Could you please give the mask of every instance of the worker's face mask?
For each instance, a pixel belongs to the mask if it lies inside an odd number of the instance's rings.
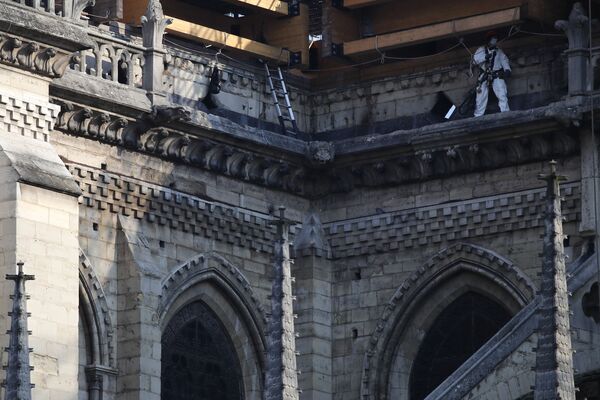
[[[491,48],[495,48],[497,46],[498,40],[497,38],[493,37],[492,37],[489,42],[490,49]]]

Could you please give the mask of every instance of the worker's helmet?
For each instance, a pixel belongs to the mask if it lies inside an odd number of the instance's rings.
[[[494,31],[488,31],[485,36],[486,42],[488,42],[494,37],[498,39],[499,37],[498,32]]]

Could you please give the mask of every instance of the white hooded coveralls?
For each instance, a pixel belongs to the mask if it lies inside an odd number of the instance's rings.
[[[504,79],[498,78],[493,79],[492,87],[499,101],[499,107],[501,112],[505,112],[510,110],[509,108],[507,94],[507,87]],[[481,116],[485,113],[488,101],[489,90],[487,80],[482,83],[478,89],[476,99],[476,103],[474,115],[476,117]],[[494,63],[491,70],[496,71],[506,70],[511,71],[508,58],[502,50],[498,48],[492,49],[494,50],[487,49],[487,52],[491,54],[496,51],[495,57],[492,56]],[[480,47],[476,52],[474,56],[474,63],[482,69],[482,75],[488,66],[487,63],[492,60],[486,61],[486,47]]]

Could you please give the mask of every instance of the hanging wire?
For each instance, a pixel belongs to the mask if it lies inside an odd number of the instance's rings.
[[[593,87],[587,87],[589,94],[590,108],[591,130],[592,149],[593,153],[592,162],[593,171],[592,178],[593,182],[594,218],[595,231],[594,244],[594,251],[596,256],[597,270],[597,278],[600,282],[600,237],[598,233],[599,212],[597,191],[598,181],[598,166],[597,162],[598,154],[598,150],[596,142],[594,100],[593,91]],[[593,39],[592,30],[593,26],[592,15],[592,2],[588,1],[588,38],[589,42],[588,79],[588,83],[593,76],[593,66],[592,62],[593,58]]]
[[[395,60],[416,60],[425,59],[433,57],[447,53],[459,47],[461,47],[462,43],[460,42],[446,49],[436,53],[428,55],[416,57],[399,57],[385,56],[386,59]]]
[[[464,42],[463,38],[455,37],[459,43],[439,52],[423,56],[411,57],[397,57],[389,56],[379,48],[379,37],[375,35],[375,49],[379,56],[378,58],[362,62],[355,63],[344,66],[320,69],[308,69],[304,72],[333,72],[356,68],[377,63],[384,64],[386,60],[397,61],[406,61],[426,59],[445,54],[459,47],[463,47],[469,55],[471,59],[470,66],[470,77],[474,76],[472,61],[474,54]],[[500,44],[519,34],[535,36],[558,37],[565,37],[565,34],[554,34],[521,30],[517,25],[512,25],[507,36],[499,41]],[[165,38],[165,42],[191,52],[211,57],[216,56],[212,53],[204,52],[180,43],[177,43]],[[225,58],[240,65],[247,66],[247,64],[229,56],[221,51],[224,49],[219,49],[218,56]],[[211,44],[203,47],[206,48],[212,47]],[[280,57],[283,52],[283,48]]]
[[[386,57],[385,52],[383,52],[379,49],[379,45],[378,40],[379,42],[379,37],[377,34],[375,37],[375,49],[379,55],[380,57],[380,63],[383,65],[385,62]]]

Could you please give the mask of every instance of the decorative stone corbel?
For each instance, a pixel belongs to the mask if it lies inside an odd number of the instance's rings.
[[[332,142],[316,141],[311,141],[308,145],[308,153],[307,155],[309,160],[313,166],[323,166],[330,163],[334,161],[335,155],[335,148]]]
[[[94,6],[96,2],[95,0],[73,0],[72,5],[72,9],[71,18],[75,20],[79,20],[85,8]]]
[[[59,49],[48,47],[42,44],[31,41],[25,41],[16,37],[5,35],[0,35],[0,62],[18,67],[34,73],[52,77],[61,77],[64,73],[71,57],[69,54]]]
[[[144,67],[143,86],[153,103],[163,103],[166,97],[163,86],[164,62],[164,57],[165,53],[163,43],[163,37],[166,27],[173,22],[171,19],[165,17],[160,0],[150,0],[145,14],[141,17],[142,28],[143,44],[147,49]]]

